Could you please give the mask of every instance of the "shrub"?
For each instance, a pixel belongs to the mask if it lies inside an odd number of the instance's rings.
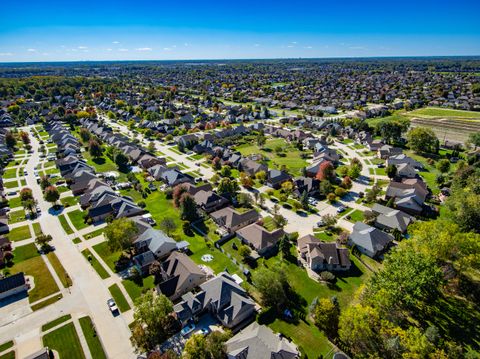
[[[144,201],[140,201],[139,200],[138,205],[140,208],[145,208],[146,207],[146,203]]]
[[[322,281],[330,282],[334,282],[335,280],[335,275],[333,273],[326,271],[324,271],[320,273],[320,277]]]

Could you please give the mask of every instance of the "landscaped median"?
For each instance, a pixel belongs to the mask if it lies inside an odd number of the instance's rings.
[[[120,312],[125,312],[131,309],[131,308],[122,292],[118,286],[117,284],[114,284],[108,288],[119,309]]]
[[[76,331],[73,323],[69,323],[43,336],[43,345],[49,348],[58,352],[60,358],[77,359],[84,359],[85,357],[78,335]]]
[[[81,252],[84,256],[90,263],[94,269],[102,279],[105,279],[110,277],[109,273],[108,273],[98,260],[89,250],[90,249],[85,249]]]
[[[68,235],[73,233],[73,231],[67,221],[65,217],[65,215],[61,214],[63,215],[59,215],[58,218],[62,227],[66,233]]]
[[[105,359],[106,357],[105,353],[99,338],[96,332],[95,327],[90,317],[86,316],[79,319],[80,324],[85,338],[91,354],[93,358],[98,359]]]
[[[28,225],[24,225],[19,227],[13,228],[11,229],[7,236],[8,236],[9,240],[14,242],[23,240],[31,238],[31,233],[30,229]]]

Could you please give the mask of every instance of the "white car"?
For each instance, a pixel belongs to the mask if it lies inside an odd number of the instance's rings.
[[[111,312],[114,313],[118,312],[118,308],[113,298],[111,298],[107,300],[107,304]]]

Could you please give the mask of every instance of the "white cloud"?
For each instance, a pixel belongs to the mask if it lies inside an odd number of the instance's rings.
[[[311,49],[314,47],[310,46],[307,46],[303,48],[307,49]]]
[[[45,52],[41,54],[44,56],[48,56],[50,54]]]
[[[117,51],[124,52],[128,52],[129,50],[125,48],[121,48]]]
[[[190,44],[186,43],[184,43],[185,48],[186,47],[190,46]]]
[[[260,44],[256,43],[255,45],[254,43],[254,47],[260,47]]]
[[[118,41],[114,41],[111,43],[116,44],[120,44],[120,42]]]
[[[286,46],[289,48],[293,48],[295,46],[291,45]]]
[[[141,48],[137,48],[136,51],[152,51],[152,48],[148,47],[145,47]]]
[[[106,51],[112,51],[112,49],[111,48],[107,48]]]
[[[10,52],[6,52],[4,53],[0,53],[0,56],[11,56],[14,54]]]
[[[350,46],[349,49],[354,50],[364,50],[367,49],[363,46]]]
[[[78,49],[83,50],[88,49],[88,47],[86,46],[78,46]]]
[[[173,49],[166,47],[162,49],[165,51],[170,51]]]
[[[294,44],[298,44],[297,43],[296,41],[294,41],[290,43]]]
[[[26,50],[29,52],[36,52],[37,50],[32,48],[30,48]]]

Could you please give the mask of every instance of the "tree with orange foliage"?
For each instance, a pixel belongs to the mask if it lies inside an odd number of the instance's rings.
[[[321,181],[326,180],[330,181],[334,179],[336,175],[335,176],[335,171],[334,167],[330,161],[325,161],[320,164],[318,171],[316,175],[316,179],[321,180]]]

